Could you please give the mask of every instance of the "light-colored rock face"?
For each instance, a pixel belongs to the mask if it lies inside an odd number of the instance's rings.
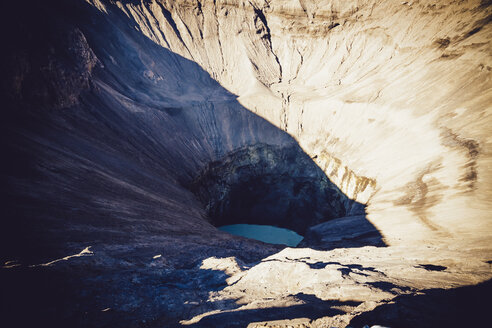
[[[492,92],[491,9],[485,1],[402,1],[144,1],[140,3],[116,2],[117,7],[132,19],[136,28],[156,43],[197,63],[224,87],[238,96],[239,103],[292,135],[337,186],[350,197],[367,205],[368,218],[383,234],[387,242],[391,244],[467,236],[488,239],[492,232],[491,208],[490,137]]]
[[[356,327],[373,324],[426,327],[475,323],[450,309],[463,306],[479,318],[487,314],[489,302],[473,302],[490,292],[492,249],[491,153],[492,97],[492,7],[489,1],[357,1],[273,0],[269,1],[173,0],[55,0],[51,3],[10,3],[12,19],[1,31],[7,33],[1,90],[6,103],[0,142],[8,160],[0,162],[4,218],[0,227],[1,288],[10,299],[6,321],[14,320],[17,326],[30,321],[69,326],[104,326],[281,327]],[[265,222],[306,232],[306,239],[298,249],[269,245],[219,232],[212,224]]]

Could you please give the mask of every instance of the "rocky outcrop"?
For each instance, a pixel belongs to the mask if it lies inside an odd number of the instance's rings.
[[[429,302],[412,301],[421,292],[437,298],[448,289],[485,282],[491,278],[490,164],[491,43],[491,7],[487,1],[280,1],[53,0],[3,4],[2,37],[2,95],[1,148],[2,220],[0,228],[0,251],[3,321],[14,326],[183,326],[344,326],[395,322],[394,308],[409,312],[411,325],[420,325],[417,315]],[[305,248],[284,248],[230,235],[217,230],[213,224],[244,222],[279,224],[306,233]],[[439,313],[450,312],[444,307],[436,306]]]
[[[13,103],[17,106],[27,106],[48,107],[52,109],[66,108],[77,104],[81,93],[88,89],[92,72],[98,61],[81,30],[74,26],[69,26],[60,18],[41,17],[34,13],[28,12],[26,19],[32,19],[29,25],[20,20],[12,28],[19,33],[6,33],[5,56],[2,65],[4,76],[2,83],[6,104]]]

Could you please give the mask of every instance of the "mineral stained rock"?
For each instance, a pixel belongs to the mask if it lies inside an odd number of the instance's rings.
[[[270,0],[239,1],[216,0],[32,0],[2,2],[1,96],[1,195],[0,258],[1,318],[7,327],[43,326],[86,327],[258,327],[359,327],[376,324],[397,327],[465,326],[479,323],[491,306],[492,250],[492,138],[492,7],[490,1]],[[288,248],[230,235],[215,228],[214,224],[261,223],[287,227],[307,236],[301,247]]]

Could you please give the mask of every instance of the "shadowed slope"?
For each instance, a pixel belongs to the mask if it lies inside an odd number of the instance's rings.
[[[227,286],[222,279],[215,281],[198,269],[202,260],[213,256],[224,257],[233,256],[247,263],[253,263],[283,248],[219,232],[208,222],[205,209],[188,188],[207,163],[224,159],[235,151],[260,144],[272,147],[280,154],[301,156],[303,161],[282,163],[282,157],[270,159],[273,166],[282,167],[278,175],[289,169],[300,179],[322,180],[327,193],[315,196],[355,205],[334,186],[289,135],[241,106],[234,95],[224,89],[195,63],[157,45],[135,29],[129,17],[117,10],[104,13],[81,1],[55,1],[48,4],[31,4],[22,12],[20,3],[8,6],[16,33],[7,38],[2,93],[6,102],[2,124],[2,147],[6,160],[2,162],[2,221],[1,226],[2,302],[8,310],[5,321],[22,325],[35,321],[53,325],[104,326],[117,321],[135,327],[142,320],[165,320],[171,324],[210,308],[206,302],[209,291]],[[245,159],[251,170],[244,183],[254,179],[263,163]],[[310,225],[330,219],[334,216],[315,215],[299,226]],[[205,306],[192,310],[186,302],[199,299]]]

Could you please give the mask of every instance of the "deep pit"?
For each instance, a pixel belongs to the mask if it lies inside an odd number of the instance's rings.
[[[233,151],[221,159],[208,164],[196,178],[190,188],[205,207],[208,221],[217,227],[235,224],[248,224],[269,225],[289,229],[303,235],[309,227],[339,217],[364,214],[364,207],[346,196],[330,181],[319,167],[297,146],[283,147],[264,144],[257,144]]]

